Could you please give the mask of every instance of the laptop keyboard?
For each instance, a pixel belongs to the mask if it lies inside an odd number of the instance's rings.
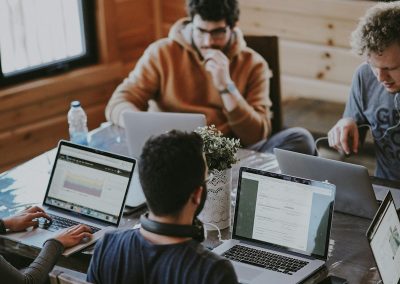
[[[235,245],[227,251],[222,255],[227,259],[252,265],[260,267],[282,273],[292,275],[299,270],[308,264],[308,262],[268,252],[247,247],[238,245]]]
[[[46,229],[50,231],[55,231],[73,226],[81,224],[82,224],[84,223],[77,222],[69,219],[54,215],[48,215],[52,218],[52,222],[50,226],[44,229]],[[91,228],[92,232],[93,233],[94,233],[100,230],[100,228],[95,227],[85,224],[83,225],[85,225]]]

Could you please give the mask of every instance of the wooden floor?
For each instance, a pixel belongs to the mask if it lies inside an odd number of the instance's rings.
[[[318,100],[308,99],[300,98],[302,99],[291,99],[283,102],[283,107],[284,125],[287,127],[301,126],[307,129],[313,134],[314,138],[326,137],[329,130],[342,116],[345,105],[340,103],[335,103]],[[352,163],[360,164],[366,166],[371,174],[373,174],[375,167],[375,158],[373,154],[373,144],[371,135],[368,132],[365,148],[359,155],[351,155],[350,157],[346,157],[329,148],[326,140],[318,143],[317,148],[318,146],[320,156]]]

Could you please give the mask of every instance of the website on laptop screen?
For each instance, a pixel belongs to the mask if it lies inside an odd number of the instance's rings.
[[[117,224],[120,212],[128,186],[129,180],[134,164],[130,162],[75,148],[64,145],[62,145],[58,155],[50,186],[45,200],[45,204],[72,211],[108,222]]]
[[[311,255],[325,256],[330,223],[330,207],[334,199],[334,190],[331,188],[305,184],[242,171],[242,175],[239,202],[237,207],[235,233],[237,236],[269,243],[269,244],[278,245],[296,251]]]
[[[370,244],[384,284],[394,283],[395,284],[399,283],[400,277],[400,249],[399,251],[400,243],[400,222],[393,202],[390,202],[382,219],[378,222],[375,230],[371,236]]]

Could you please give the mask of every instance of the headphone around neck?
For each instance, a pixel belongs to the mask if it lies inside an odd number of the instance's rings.
[[[205,238],[203,225],[201,221],[195,218],[192,225],[182,225],[161,223],[148,218],[148,213],[144,213],[146,214],[141,215],[140,220],[142,228],[150,232],[157,234],[176,237],[189,237],[199,242],[203,242]]]

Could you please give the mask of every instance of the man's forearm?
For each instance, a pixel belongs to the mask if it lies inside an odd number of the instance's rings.
[[[106,119],[119,126],[124,127],[125,127],[123,119],[123,113],[129,111],[140,111],[134,104],[128,101],[120,101],[110,100],[106,108],[105,113]]]

